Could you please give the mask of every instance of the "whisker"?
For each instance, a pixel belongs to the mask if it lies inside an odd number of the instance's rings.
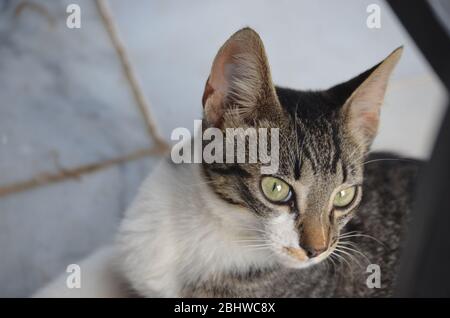
[[[328,258],[327,256],[327,262],[328,260],[332,263],[334,272],[336,272],[336,264],[332,256],[334,255],[330,254]]]
[[[353,269],[348,261],[341,255],[337,253],[339,251],[334,250],[333,253],[339,260],[343,260],[351,270]],[[335,254],[335,251],[337,252]]]
[[[365,162],[363,162],[363,166],[364,165],[375,162],[384,161],[397,161],[410,162],[414,162],[414,160],[405,158],[381,158],[379,159],[375,159],[369,160]]]
[[[351,248],[347,246],[340,245],[338,244],[339,247],[347,250],[355,252],[362,256],[368,263],[369,264],[371,264],[371,262],[367,256],[365,254],[358,250],[354,248]]]
[[[235,240],[232,242],[253,242],[258,241],[263,242],[267,242],[267,240],[265,239],[241,239],[239,240]]]
[[[235,240],[234,243],[249,243],[251,244],[246,244],[250,246],[269,245],[273,246],[274,244],[271,242],[267,240]]]
[[[268,234],[267,232],[261,229],[253,228],[243,227],[239,227],[239,229],[245,230],[254,231],[266,234]]]
[[[338,254],[338,252],[341,252],[335,250],[333,254],[341,260],[343,260],[348,267],[349,268],[350,280],[353,281],[354,281],[354,269],[351,265],[343,255]]]
[[[343,264],[337,256],[336,253],[332,252],[330,255],[330,260],[332,260],[335,265],[335,266],[336,271],[337,273],[339,268],[339,273],[342,268]],[[337,261],[337,265],[336,263]]]
[[[362,264],[357,260],[355,256],[346,251],[342,250],[337,247],[335,249],[339,252],[340,252],[346,255],[350,258],[350,260],[355,262],[360,268],[363,268]]]
[[[271,245],[267,245],[269,246],[242,246],[242,247],[247,249],[250,250],[254,251],[265,250],[270,250]]]
[[[273,245],[269,243],[264,243],[266,244],[255,244],[239,245],[242,247],[268,247],[273,246]]]
[[[369,238],[384,246],[384,247],[388,247],[385,244],[374,237],[366,234],[351,234],[353,235],[349,235],[341,238],[359,237]]]
[[[339,238],[345,237],[347,235],[357,233],[363,233],[360,231],[348,231],[350,232],[346,232],[339,235]]]

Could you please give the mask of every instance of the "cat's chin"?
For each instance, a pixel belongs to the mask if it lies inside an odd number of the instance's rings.
[[[323,253],[323,254],[313,258],[301,259],[288,253],[280,252],[278,254],[279,263],[283,266],[287,268],[296,269],[302,269],[310,267],[318,264],[323,261],[329,256],[328,252]]]
[[[323,259],[321,260],[312,259],[305,261],[300,261],[293,259],[295,260],[283,260],[279,262],[285,267],[293,269],[302,269],[310,267],[315,265],[323,261]]]

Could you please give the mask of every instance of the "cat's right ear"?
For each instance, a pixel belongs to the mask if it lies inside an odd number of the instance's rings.
[[[215,58],[208,79],[206,83],[202,100],[205,118],[210,125],[220,128],[223,124],[225,113],[231,110],[240,119],[255,118],[260,114],[267,114],[274,106],[279,104],[271,78],[269,66],[262,41],[257,33],[249,28],[244,28],[232,35],[220,49]]]
[[[342,102],[342,110],[345,120],[346,125],[352,135],[368,146],[372,143],[378,129],[381,106],[383,102],[389,78],[394,68],[401,56],[403,48],[399,47],[381,62],[375,66],[351,80],[330,89],[329,91],[338,101]]]

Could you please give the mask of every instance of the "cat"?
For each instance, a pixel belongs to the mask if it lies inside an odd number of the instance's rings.
[[[114,267],[125,294],[146,297],[383,297],[393,295],[398,269],[402,238],[412,205],[416,177],[421,163],[415,160],[396,160],[393,154],[368,154],[379,124],[379,114],[390,75],[401,55],[403,48],[398,48],[380,63],[345,83],[320,91],[301,91],[274,86],[272,82],[269,65],[261,38],[253,29],[244,28],[232,35],[220,49],[213,62],[202,99],[204,129],[215,127],[224,130],[231,127],[278,128],[280,133],[279,168],[275,175],[261,175],[259,163],[228,163],[174,164],[169,157],[161,162],[143,184],[137,196],[122,220],[116,242],[103,266]],[[373,264],[379,275],[370,286],[368,264]],[[52,295],[49,288],[37,296]]]
[[[224,129],[230,127],[276,127],[280,129],[280,168],[275,176],[261,176],[258,164],[229,164],[223,163],[175,165],[169,161],[163,162],[145,183],[122,223],[118,240],[122,270],[131,286],[139,295],[173,297],[310,297],[333,296],[389,296],[393,293],[403,230],[410,210],[415,180],[420,163],[413,161],[385,161],[366,156],[378,129],[379,115],[389,77],[402,52],[402,48],[398,48],[379,64],[350,80],[323,91],[298,91],[274,86],[262,41],[254,30],[245,27],[230,37],[215,57],[203,94],[204,126]],[[366,266],[373,263],[379,266],[381,280],[379,288],[368,288]],[[279,187],[279,193],[269,192]],[[265,194],[263,187],[270,189]]]

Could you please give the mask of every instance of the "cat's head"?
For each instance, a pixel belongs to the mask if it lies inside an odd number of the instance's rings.
[[[216,127],[221,129],[254,127],[279,128],[279,167],[277,172],[271,175],[261,174],[260,163],[247,163],[239,164],[221,163],[203,164],[204,171],[214,192],[229,204],[244,207],[245,213],[254,215],[260,224],[256,229],[249,229],[249,236],[254,239],[255,246],[263,246],[275,254],[281,263],[291,267],[300,268],[315,264],[326,258],[335,248],[343,227],[354,215],[362,198],[363,160],[376,134],[381,106],[390,74],[401,55],[402,49],[397,49],[380,63],[349,81],[321,91],[301,91],[275,87],[271,79],[270,70],[262,41],[256,32],[248,27],[233,34],[221,48],[214,60],[203,96],[204,127]]]

